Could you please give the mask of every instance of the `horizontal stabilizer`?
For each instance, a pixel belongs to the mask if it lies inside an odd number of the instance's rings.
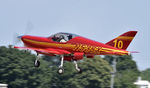
[[[131,53],[139,53],[141,52],[135,51],[128,51]]]

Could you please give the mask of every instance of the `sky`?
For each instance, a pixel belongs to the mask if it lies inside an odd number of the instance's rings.
[[[138,33],[131,44],[130,45],[127,50],[130,51],[137,51],[141,53],[132,54],[133,58],[137,63],[140,70],[144,70],[148,68],[150,68],[150,56],[149,52],[150,40],[150,0],[0,0],[0,46],[9,46],[7,45],[13,44],[13,35],[16,33],[22,35],[29,31],[28,34],[31,35],[43,36],[45,37],[49,36],[58,32],[65,32],[74,33],[100,42],[105,43],[125,32],[133,30],[138,31]],[[32,30],[28,30],[28,23],[32,24]]]

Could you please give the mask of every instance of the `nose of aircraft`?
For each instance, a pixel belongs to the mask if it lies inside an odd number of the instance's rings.
[[[20,41],[21,43],[22,38],[24,35],[21,36],[15,35],[13,39],[13,45],[15,45],[19,43]]]
[[[24,35],[20,36],[17,36],[18,39],[21,39]]]

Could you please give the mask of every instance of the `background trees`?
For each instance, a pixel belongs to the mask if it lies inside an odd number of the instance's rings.
[[[32,55],[30,52],[20,51],[16,49],[3,47],[0,47],[0,83],[5,83],[9,84],[9,87],[12,88],[22,88],[20,87],[29,88],[48,88],[50,82],[52,77],[51,70],[49,67],[48,62],[41,60],[41,63],[43,63],[40,68],[34,68],[33,64],[35,59],[35,55]]]
[[[36,57],[34,54],[32,54],[28,51],[13,49],[15,48],[1,46],[0,49],[0,83],[8,83],[10,88],[22,88],[20,87],[29,88],[71,88],[109,88],[110,84],[111,73],[112,71],[111,63],[114,57],[110,56],[104,56],[106,57],[102,58],[99,56],[95,56],[95,58],[85,58],[81,61],[77,62],[82,69],[83,71],[80,75],[75,69],[74,63],[66,62],[64,64],[65,73],[61,75],[57,74],[58,67],[59,63],[59,57],[56,57],[42,56],[40,60],[41,64],[40,68],[35,68],[33,64]],[[115,88],[134,88],[136,87],[132,84],[137,78],[137,77],[140,73],[138,69],[137,70],[136,62],[132,60],[132,56],[120,56],[115,58],[117,58],[117,71],[115,81]],[[149,69],[147,70],[142,72],[141,76],[142,75],[144,79],[149,78],[150,71]]]
[[[147,80],[150,81],[150,68],[147,69],[141,72],[141,76],[143,80]]]
[[[115,58],[116,58],[117,62],[116,69],[117,67],[117,71],[115,79],[115,88],[136,88],[135,84],[134,86],[133,83],[134,82],[138,79],[137,78],[140,74],[140,72],[137,67],[136,62],[132,60],[132,56],[120,56],[114,57],[110,56],[105,56],[104,59],[108,61],[110,65],[112,64],[112,60]]]

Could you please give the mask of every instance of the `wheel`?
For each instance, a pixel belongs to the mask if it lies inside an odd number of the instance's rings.
[[[40,61],[39,60],[35,60],[34,62],[34,66],[37,67],[41,66],[40,65]]]
[[[82,73],[82,70],[79,66],[77,70],[79,72],[77,73]]]
[[[63,74],[64,73],[64,69],[63,68],[59,68],[57,72],[59,73],[57,74]]]

